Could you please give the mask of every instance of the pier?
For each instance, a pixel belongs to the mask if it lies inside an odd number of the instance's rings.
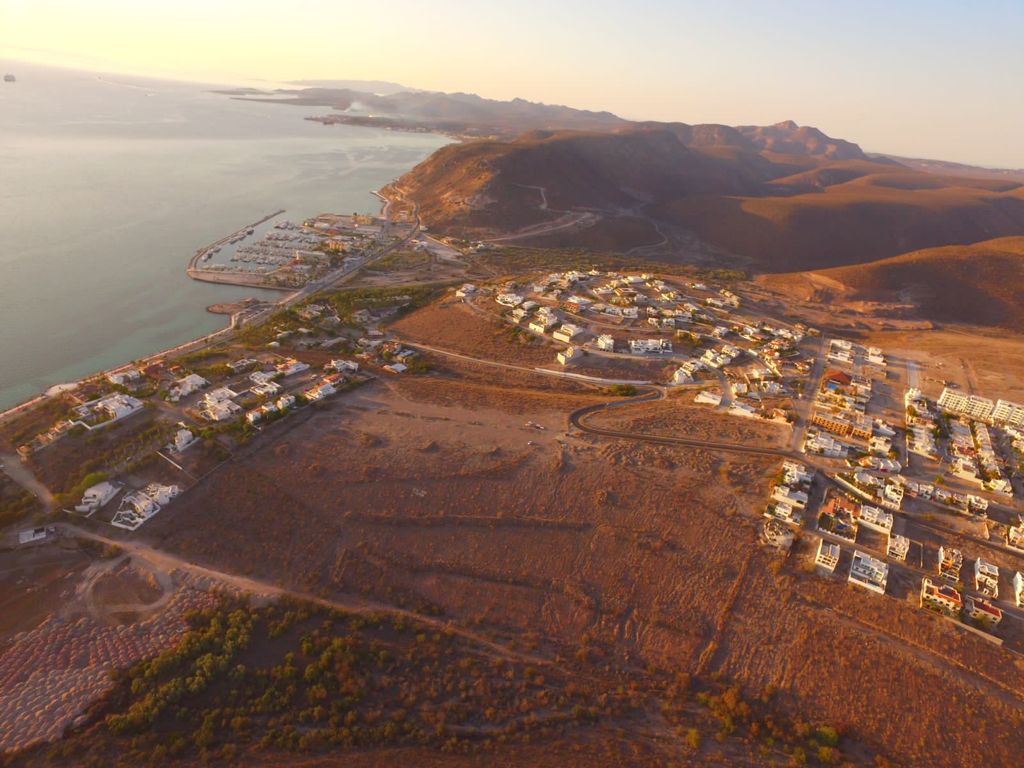
[[[186,270],[186,274],[193,279],[210,282],[241,284],[234,280],[220,279],[217,272],[209,272],[197,266],[200,259],[215,248],[223,246],[235,238],[246,236],[248,230],[264,223],[286,212],[286,209],[280,209],[251,224],[246,225],[235,231],[204,247],[197,250],[188,263]],[[272,287],[253,282],[252,287]]]

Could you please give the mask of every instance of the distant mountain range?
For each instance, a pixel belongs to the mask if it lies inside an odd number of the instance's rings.
[[[318,86],[294,90],[259,91],[223,91],[235,97],[306,106],[321,106],[331,108],[335,112],[323,118],[323,122],[350,123],[408,130],[426,130],[468,137],[511,137],[524,131],[535,129],[567,129],[610,130],[630,123],[608,112],[592,112],[561,106],[540,104],[520,99],[497,101],[466,93],[442,93],[407,89],[385,92],[373,88],[361,89]]]
[[[672,234],[682,232],[720,254],[761,273],[818,272],[859,295],[891,295],[893,286],[911,286],[934,315],[935,303],[954,299],[940,288],[941,280],[978,288],[965,315],[987,322],[1015,322],[1024,300],[997,292],[979,283],[994,276],[1018,286],[1024,273],[1016,242],[993,239],[1024,234],[1024,171],[979,168],[956,163],[865,154],[858,145],[789,120],[765,127],[627,121],[616,115],[524,101],[494,101],[473,95],[405,91],[379,95],[343,88],[316,87],[256,96],[291,103],[332,107],[323,121],[376,125],[395,129],[444,131],[467,140],[444,147],[399,180],[397,185],[418,204],[422,219],[435,231],[464,238],[524,244],[585,247],[622,252],[643,249],[648,256],[685,260],[691,256]],[[821,270],[871,264],[856,280],[857,269],[830,274]],[[958,251],[941,251],[942,246],[964,246]],[[968,266],[985,259],[984,270]]]

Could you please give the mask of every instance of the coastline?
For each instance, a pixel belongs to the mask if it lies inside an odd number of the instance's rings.
[[[194,351],[210,345],[229,335],[246,323],[260,319],[265,313],[286,307],[303,296],[306,289],[294,290],[279,287],[277,290],[288,291],[287,295],[270,304],[271,309],[262,309],[250,318],[244,317],[253,311],[248,307],[231,314],[227,325],[220,329],[137,359],[95,372],[70,382],[58,383],[50,386],[46,390],[0,412],[0,423],[52,397],[58,396],[65,391],[72,390],[93,379],[124,371],[138,364],[149,365],[161,359]],[[381,201],[380,214],[386,216],[393,201],[380,190],[374,190],[370,192]],[[207,250],[208,246],[196,251],[189,261],[185,271],[189,278],[200,280],[189,273],[198,257]],[[283,209],[262,219],[259,224],[282,213]],[[230,238],[233,233],[216,242],[221,242]],[[208,281],[239,285],[225,281]]]

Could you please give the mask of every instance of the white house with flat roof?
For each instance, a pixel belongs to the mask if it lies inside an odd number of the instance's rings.
[[[885,594],[888,572],[888,565],[883,561],[860,551],[855,550],[848,579],[849,583],[880,594]]]
[[[173,383],[168,391],[168,399],[173,402],[176,402],[182,398],[188,396],[202,388],[209,386],[209,381],[198,375],[193,373],[185,376]]]
[[[838,544],[826,541],[825,539],[820,539],[815,558],[815,564],[820,568],[830,574],[834,573],[839,561],[841,550]]]
[[[583,351],[576,347],[570,346],[565,349],[558,352],[556,356],[557,362],[564,366],[583,357]]]
[[[910,541],[908,537],[897,534],[890,536],[887,546],[887,552],[888,556],[900,561],[905,561],[909,551]]]
[[[553,338],[558,341],[566,343],[570,342],[582,333],[582,329],[575,325],[569,323],[565,323],[552,334]]]
[[[80,503],[75,506],[75,511],[88,517],[107,504],[117,493],[121,487],[112,483],[104,481],[93,486],[86,490]]]
[[[893,515],[875,507],[864,505],[861,508],[859,522],[863,525],[878,532],[887,534],[891,532],[893,525]]]
[[[999,570],[995,564],[978,557],[975,562],[974,573],[975,588],[984,595],[993,599],[998,597]]]

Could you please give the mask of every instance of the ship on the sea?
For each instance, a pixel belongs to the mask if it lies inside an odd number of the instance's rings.
[[[4,82],[16,82],[16,76],[10,73],[6,73],[3,78]]]

